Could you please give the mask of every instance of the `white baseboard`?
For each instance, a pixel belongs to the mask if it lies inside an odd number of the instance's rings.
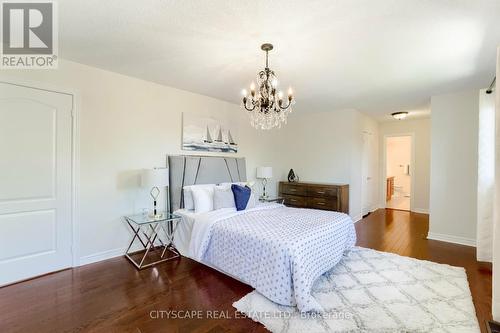
[[[411,210],[412,212],[424,214],[429,214],[429,210],[427,209],[417,208],[415,208]]]
[[[429,232],[427,238],[427,239],[432,240],[442,241],[456,244],[469,246],[476,247],[476,240],[474,239],[457,236],[442,234]]]
[[[126,248],[117,248],[119,249],[114,249],[101,252],[86,256],[81,257],[79,262],[79,266],[85,265],[105,260],[113,258],[124,255]]]

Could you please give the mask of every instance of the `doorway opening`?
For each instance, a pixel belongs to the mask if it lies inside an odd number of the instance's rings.
[[[386,137],[385,144],[385,169],[386,179],[385,189],[386,208],[411,211],[412,177],[412,159],[413,139],[411,135],[402,135],[400,136],[394,136]]]

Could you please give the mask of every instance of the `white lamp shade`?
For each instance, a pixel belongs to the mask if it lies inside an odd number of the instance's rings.
[[[258,167],[257,170],[257,178],[262,179],[268,179],[272,178],[272,167]]]
[[[164,187],[169,186],[169,175],[168,168],[157,168],[153,169],[143,169],[141,176],[141,183],[142,187],[148,187],[146,188],[157,187]]]

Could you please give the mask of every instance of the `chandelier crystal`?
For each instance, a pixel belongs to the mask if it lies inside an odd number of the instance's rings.
[[[286,124],[288,115],[292,112],[292,106],[295,102],[292,89],[289,88],[287,96],[284,102],[283,92],[277,90],[278,84],[278,80],[274,72],[268,67],[268,52],[273,49],[273,45],[266,43],[261,46],[261,49],[266,52],[266,66],[264,70],[260,71],[257,77],[257,86],[252,82],[249,93],[245,90],[241,91],[243,95],[242,106],[249,113],[252,126],[258,129],[271,129],[275,127],[281,128],[282,124]]]

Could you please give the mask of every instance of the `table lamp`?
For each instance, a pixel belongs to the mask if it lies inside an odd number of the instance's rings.
[[[160,193],[160,187],[165,187],[169,186],[169,175],[168,168],[155,168],[153,169],[143,169],[141,176],[141,183],[142,187],[151,188],[150,194],[153,199],[153,204],[154,208],[153,217],[158,218],[162,215],[157,213],[157,200]]]
[[[266,199],[267,198],[266,187],[268,179],[271,179],[272,177],[272,167],[265,166],[263,167],[258,167],[257,170],[257,177],[258,179],[262,179],[263,187],[263,193],[261,197],[262,199]]]

